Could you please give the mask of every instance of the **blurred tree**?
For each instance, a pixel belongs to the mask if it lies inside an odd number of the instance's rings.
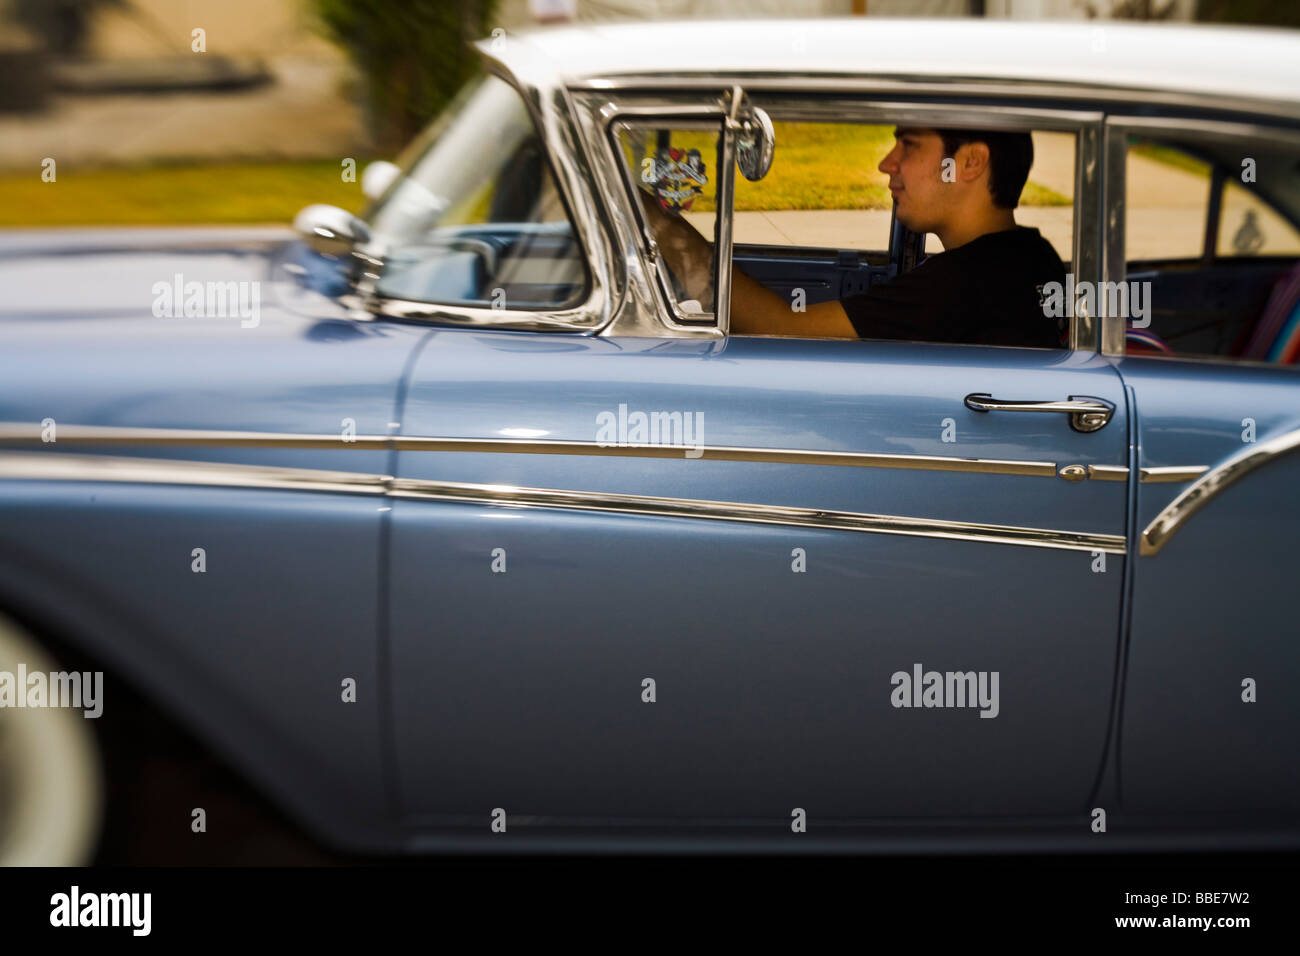
[[[366,85],[366,108],[374,142],[385,153],[393,153],[410,141],[478,70],[478,55],[468,44],[489,34],[497,0],[310,0],[327,36],[344,50],[363,75]]]
[[[1102,14],[1096,4],[1088,3],[1087,8],[1090,17],[1105,16],[1120,19],[1159,20],[1174,19],[1175,14],[1179,12],[1177,0],[1122,0],[1112,4],[1109,10]]]
[[[13,0],[12,11],[15,19],[29,28],[41,38],[49,52],[64,55],[74,55],[83,53],[90,20],[96,7],[105,6],[120,6],[123,0]]]
[[[1300,5],[1293,0],[1198,0],[1197,20],[1209,22],[1300,27]]]

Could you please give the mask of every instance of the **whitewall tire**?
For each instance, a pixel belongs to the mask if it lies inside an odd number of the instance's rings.
[[[0,707],[0,866],[78,866],[88,864],[96,849],[104,810],[104,776],[96,736],[82,709],[59,707],[17,707],[13,696]],[[27,674],[56,672],[62,668],[18,624],[0,614],[0,681],[7,678],[13,695],[25,695],[26,688],[16,686],[21,663]]]

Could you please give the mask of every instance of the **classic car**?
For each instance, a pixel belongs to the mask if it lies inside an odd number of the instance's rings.
[[[1092,851],[1274,847],[1300,844],[1300,650],[1291,602],[1300,533],[1300,39],[1281,30],[861,20],[578,26],[483,41],[484,73],[401,158],[365,170],[366,211],[309,206],[291,232],[144,231],[8,237],[0,251],[0,678],[0,844],[4,861],[84,861],[95,846],[105,774],[90,708],[111,722],[116,700],[88,690],[105,671],[218,753],[325,846],[372,854],[527,851]],[[888,284],[939,249],[894,216],[875,167],[898,127],[1032,131],[1037,157],[1018,215],[1052,242],[1068,271],[1060,348],[736,334],[730,328],[733,267],[800,307]],[[711,239],[706,295],[671,268],[646,213],[655,202]]]

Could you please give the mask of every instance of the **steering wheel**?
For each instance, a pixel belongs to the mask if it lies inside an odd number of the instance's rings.
[[[437,239],[434,244],[446,247],[455,251],[473,252],[484,264],[484,275],[486,279],[495,275],[498,267],[498,252],[495,246],[485,240],[463,236],[457,236]]]

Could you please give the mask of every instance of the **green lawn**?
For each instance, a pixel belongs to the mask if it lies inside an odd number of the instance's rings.
[[[893,201],[888,191],[888,176],[878,171],[877,166],[894,145],[893,125],[865,125],[842,123],[779,123],[774,123],[777,144],[771,172],[756,184],[737,177],[737,210],[889,209]],[[1021,197],[1023,206],[1069,206],[1070,198],[1030,180]]]
[[[737,176],[736,209],[741,210],[889,209],[892,203],[888,188],[888,177],[875,168],[893,146],[893,127],[827,123],[779,123],[775,123],[776,145],[772,167],[767,177],[754,184]]]
[[[0,174],[0,226],[288,223],[306,204],[326,203],[359,212],[364,204],[359,182],[343,183],[338,161],[321,161],[163,165],[79,171],[62,165],[55,183],[42,182],[38,172]],[[776,154],[769,176],[754,184],[737,175],[737,210],[889,209],[887,177],[875,168],[893,144],[892,126],[824,123],[776,123]],[[1070,199],[1030,180],[1020,201],[1027,206],[1070,205]],[[695,146],[712,155],[712,134],[675,132],[674,145]],[[698,199],[693,210],[703,212],[714,208],[710,196]]]
[[[359,182],[343,183],[339,161],[164,165],[82,171],[60,165],[55,182],[42,182],[38,172],[0,174],[0,226],[41,226],[236,223],[288,223],[301,208],[312,203],[328,203],[358,212],[364,203]]]
[[[1174,148],[1130,137],[1129,144],[1129,156],[1141,156],[1185,171],[1206,179],[1210,176],[1210,165]]]
[[[771,172],[759,182],[751,182],[737,175],[736,206],[737,211],[889,209],[893,201],[888,191],[888,176],[878,171],[876,166],[894,145],[893,126],[838,123],[775,122],[776,144]],[[1021,196],[1021,204],[1029,206],[1069,206],[1070,198],[1030,180]],[[715,153],[716,135],[699,132],[673,132],[673,145],[683,149],[696,148],[707,157]],[[715,211],[710,189],[691,205],[694,212]]]

